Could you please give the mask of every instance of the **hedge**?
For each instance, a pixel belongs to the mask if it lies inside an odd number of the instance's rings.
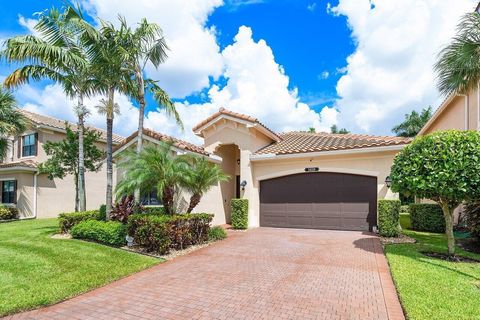
[[[399,212],[401,204],[400,200],[378,200],[378,219],[379,235],[386,237],[395,237],[399,235]]]
[[[120,222],[110,221],[85,220],[75,225],[70,231],[73,238],[91,240],[102,243],[115,246],[123,246],[126,242],[126,226]]]
[[[410,209],[409,205],[401,205],[400,208],[400,214],[410,214]]]
[[[410,217],[411,221],[412,229],[418,231],[423,231],[441,233],[445,232],[445,221],[442,209],[438,204],[410,204]]]
[[[247,229],[248,227],[248,200],[246,199],[231,199],[231,223],[233,228],[236,229]]]
[[[480,242],[480,202],[468,202],[470,203],[466,203],[464,209],[466,217],[467,228],[471,235],[471,236],[477,238]]]
[[[68,233],[72,227],[81,222],[87,220],[101,220],[101,213],[97,210],[92,210],[88,211],[79,212],[63,213],[59,214],[59,225],[61,233]]]
[[[18,210],[15,208],[2,205],[1,207],[0,205],[0,220],[9,220],[18,218]]]
[[[224,239],[227,237],[227,233],[226,232],[223,228],[219,226],[217,226],[210,228],[210,230],[208,232],[208,239],[211,241],[216,241]]]
[[[135,243],[142,246],[148,251],[154,251],[163,254],[168,253],[170,249],[183,249],[191,245],[202,243],[208,240],[208,234],[213,215],[201,213],[196,214],[170,215],[144,214],[135,214],[130,216],[128,220],[127,229],[128,234],[133,237]]]

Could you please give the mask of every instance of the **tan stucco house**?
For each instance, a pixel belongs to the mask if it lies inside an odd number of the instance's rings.
[[[205,157],[220,166],[232,179],[214,186],[202,199],[195,212],[213,212],[215,225],[230,223],[230,200],[234,198],[244,198],[249,200],[249,227],[263,226],[352,230],[373,230],[377,224],[377,199],[397,198],[386,185],[385,180],[389,174],[394,157],[412,139],[397,137],[364,135],[297,132],[276,133],[255,118],[221,108],[215,113],[194,127],[193,132],[205,142],[200,146],[147,129],[143,130],[146,143],[173,142],[172,152],[177,154],[192,153]],[[4,181],[16,181],[16,204],[25,216],[31,216],[33,207],[39,217],[53,216],[61,212],[73,210],[73,182],[68,179],[53,182],[37,174],[36,163],[44,159],[40,145],[46,139],[61,139],[64,122],[47,117],[26,113],[33,121],[32,132],[38,133],[38,155],[33,158],[15,156],[17,141],[12,142],[12,158],[0,166],[0,178]],[[89,208],[96,208],[103,202],[105,191],[105,175],[103,170],[87,177],[87,199]],[[122,161],[122,151],[135,146],[138,134],[134,133],[127,138],[116,137],[114,156],[115,162]],[[143,196],[142,201],[147,205],[161,205],[154,192]],[[120,180],[123,173],[116,169],[115,180]],[[16,139],[25,140],[25,135]]]

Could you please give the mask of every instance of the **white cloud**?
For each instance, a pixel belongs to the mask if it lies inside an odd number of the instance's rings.
[[[283,68],[276,63],[271,49],[264,40],[256,42],[252,39],[252,29],[242,26],[234,39],[234,43],[223,50],[222,55],[225,66],[224,76],[228,79],[226,84],[222,89],[215,85],[211,87],[208,93],[208,103],[190,105],[186,103],[177,103],[177,107],[185,123],[185,132],[181,133],[171,122],[167,122],[164,114],[148,113],[147,125],[161,131],[183,137],[189,140],[199,142],[198,138],[195,138],[191,130],[194,125],[214,112],[220,107],[225,107],[233,111],[255,116],[268,126],[277,131],[305,130],[312,126],[318,131],[329,131],[330,126],[336,123],[337,111],[332,108],[324,108],[320,114],[309,108],[307,104],[300,102],[296,90],[288,90],[289,78],[285,74]]]
[[[341,113],[339,121],[341,126],[345,126],[350,130],[360,130],[377,133],[390,133],[390,129],[402,119],[404,113],[438,103],[439,99],[435,84],[435,78],[432,68],[438,52],[442,45],[445,45],[454,34],[455,27],[461,15],[475,8],[476,1],[472,0],[447,1],[441,0],[410,0],[398,1],[376,0],[340,0],[337,7],[327,7],[332,13],[346,16],[357,46],[355,51],[347,60],[346,72],[337,83],[337,92],[340,98],[336,103]]]
[[[322,73],[318,75],[318,78],[324,80],[328,78],[330,74],[328,71],[323,71]]]
[[[316,8],[317,4],[314,2],[312,3],[307,5],[307,10],[311,12],[314,12]]]
[[[19,14],[18,16],[18,20],[19,24],[31,33],[31,34],[38,35],[38,33],[35,29],[35,25],[37,24],[38,20],[29,18],[25,18],[25,17]]]
[[[174,98],[182,98],[210,86],[209,76],[215,78],[221,75],[223,65],[221,60],[220,49],[216,41],[215,29],[206,27],[207,19],[214,9],[222,5],[222,0],[177,0],[173,1],[163,0],[87,0],[82,4],[92,13],[105,20],[116,22],[119,14],[125,17],[131,25],[138,22],[142,18],[146,18],[151,22],[158,23],[162,28],[169,47],[169,59],[155,71],[153,67],[147,69],[148,75],[154,79],[159,80],[160,85]]]

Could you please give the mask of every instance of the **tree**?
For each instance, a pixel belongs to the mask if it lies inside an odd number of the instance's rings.
[[[213,186],[219,182],[228,180],[229,176],[225,174],[219,166],[208,161],[206,158],[198,156],[193,156],[188,160],[189,167],[184,177],[182,184],[191,194],[189,205],[186,213],[191,213],[193,209],[197,206],[204,194]]]
[[[172,145],[167,143],[162,143],[157,146],[151,145],[145,146],[139,154],[133,151],[129,151],[125,154],[125,158],[120,160],[118,166],[124,173],[122,180],[117,184],[116,191],[116,198],[119,199],[124,196],[132,195],[138,189],[143,193],[150,193],[150,191],[156,189],[159,197],[161,199],[167,214],[176,214],[175,199],[182,187],[188,169],[188,157],[174,155],[171,149]]]
[[[86,205],[85,178],[84,173],[84,154],[83,141],[84,121],[89,112],[84,103],[84,98],[96,90],[91,74],[90,65],[86,55],[88,48],[83,45],[81,38],[85,33],[92,35],[96,33],[95,29],[82,18],[82,13],[72,7],[67,7],[62,13],[54,8],[41,15],[35,28],[39,35],[18,36],[7,40],[5,49],[2,54],[8,62],[26,62],[26,64],[13,72],[5,80],[5,85],[10,88],[19,86],[33,80],[50,79],[61,85],[66,95],[77,99],[77,103],[74,108],[78,118],[79,144],[78,151],[79,165],[77,186],[78,190],[78,207],[84,212]]]
[[[437,61],[434,66],[438,81],[437,86],[440,92],[445,95],[456,93],[465,94],[471,89],[478,86],[480,79],[480,15],[476,12],[465,14],[461,19],[458,25],[456,34],[450,44],[449,44],[440,51]]]
[[[392,131],[398,136],[403,137],[413,137],[417,135],[423,127],[429,120],[432,116],[432,109],[430,105],[428,108],[423,108],[420,114],[414,110],[409,114],[405,114],[405,120],[400,124],[394,127],[393,127]]]
[[[46,153],[50,158],[39,165],[39,172],[48,174],[48,178],[53,180],[55,178],[63,179],[66,175],[70,174],[74,175],[75,181],[78,181],[79,169],[80,165],[78,155],[80,131],[75,132],[66,124],[66,138],[57,142],[51,141],[47,141],[43,147]],[[97,172],[99,169],[104,158],[104,153],[95,145],[101,135],[97,132],[89,129],[85,129],[84,134],[84,165],[86,171]],[[75,211],[81,211],[85,209],[79,207],[79,185],[75,183]]]
[[[349,131],[345,128],[338,129],[337,125],[332,125],[331,128],[331,133],[334,134],[347,134],[351,132]]]
[[[17,135],[24,131],[26,125],[26,121],[22,114],[18,111],[15,99],[10,91],[5,90],[4,88],[0,87],[0,161],[5,159],[8,148],[8,137],[13,135]]]
[[[465,201],[480,199],[480,133],[475,131],[452,131],[437,132],[417,138],[397,155],[391,170],[392,190],[407,195],[414,195],[421,198],[430,199],[438,203],[442,208],[446,224],[446,234],[448,241],[448,254],[453,255],[455,251],[455,242],[453,232],[453,210]]]

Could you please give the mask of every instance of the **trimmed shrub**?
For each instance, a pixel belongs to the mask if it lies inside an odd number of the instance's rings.
[[[107,205],[103,204],[99,207],[99,213],[98,220],[102,221],[106,221],[106,206]]]
[[[89,211],[77,212],[65,213],[61,213],[58,218],[59,222],[60,231],[63,233],[68,233],[72,227],[81,222],[87,220],[100,220],[100,214],[98,210],[91,210]]]
[[[400,200],[387,200],[383,199],[378,201],[378,219],[379,235],[386,237],[395,237],[399,235],[399,213],[401,204]]]
[[[232,199],[231,202],[231,219],[232,227],[235,229],[247,229],[248,227],[248,200],[246,199]]]
[[[211,241],[216,241],[224,239],[227,237],[227,233],[226,232],[223,228],[219,226],[217,226],[210,228],[210,230],[208,232],[208,239]]]
[[[465,204],[464,210],[466,218],[466,222],[467,228],[471,235],[471,236],[477,238],[480,242],[480,202],[470,202]]]
[[[400,208],[400,214],[410,214],[410,209],[409,205],[401,205]]]
[[[163,254],[167,253],[171,249],[183,249],[191,245],[199,244],[208,240],[208,232],[210,228],[210,224],[214,215],[202,213],[196,214],[170,215],[142,214],[135,214],[130,216],[128,220],[127,231],[129,235],[133,237],[135,243],[142,246],[148,251],[154,251]]]
[[[126,242],[126,226],[120,222],[110,221],[85,220],[81,222],[74,226],[71,230],[71,234],[73,238],[90,240],[114,246],[123,246]]]
[[[16,208],[4,206],[5,205],[1,205],[0,208],[0,220],[7,220],[16,219],[18,216],[18,211]]]
[[[412,229],[418,231],[423,231],[441,233],[445,232],[445,221],[442,209],[438,204],[410,204],[410,214]]]
[[[158,215],[165,215],[166,213],[166,211],[164,207],[156,206],[146,206],[148,207],[143,207],[143,213],[147,214]]]

